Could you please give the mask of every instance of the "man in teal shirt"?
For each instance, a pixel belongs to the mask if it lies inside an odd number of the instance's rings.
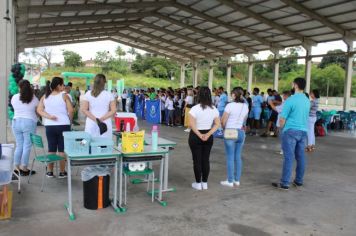
[[[282,112],[280,115],[280,127],[283,127],[282,140],[282,146],[284,157],[282,176],[280,183],[271,183],[274,187],[285,190],[289,190],[290,181],[292,173],[293,161],[295,158],[297,163],[296,171],[296,175],[292,185],[299,187],[303,185],[303,181],[305,169],[305,151],[308,127],[308,122],[310,107],[310,102],[304,93],[306,82],[304,78],[296,78],[293,83],[294,95],[285,101]]]

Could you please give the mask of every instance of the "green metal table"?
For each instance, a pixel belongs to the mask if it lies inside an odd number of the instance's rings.
[[[72,189],[71,172],[72,174],[71,167],[74,166],[83,166],[106,165],[112,165],[115,167],[114,176],[114,195],[111,204],[114,209],[116,213],[120,212],[120,208],[117,205],[117,197],[118,167],[118,163],[121,158],[121,153],[116,151],[112,153],[108,154],[97,154],[93,155],[89,154],[85,155],[81,155],[66,153],[67,157],[68,185],[68,203],[64,205],[67,210],[71,221],[75,220],[75,215],[73,211],[72,202]]]
[[[118,150],[121,154],[121,157],[119,163],[119,200],[118,207],[120,208],[121,212],[125,212],[126,208],[122,206],[122,188],[123,184],[122,183],[123,163],[126,162],[145,162],[160,161],[160,172],[159,176],[160,182],[160,186],[158,192],[158,196],[154,197],[162,206],[166,206],[167,205],[166,201],[163,201],[162,197],[163,183],[164,159],[166,155],[168,152],[168,150],[160,147],[159,146],[157,150],[152,150],[152,148],[149,144],[144,146],[144,151],[140,153],[126,153],[122,152],[121,148],[118,148]]]

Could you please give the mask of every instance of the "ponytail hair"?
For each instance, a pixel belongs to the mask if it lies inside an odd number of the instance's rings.
[[[32,100],[34,96],[34,93],[30,83],[28,80],[21,80],[19,81],[20,95],[20,100],[24,103],[25,103],[29,104]]]
[[[243,94],[243,90],[242,90],[238,88],[234,88],[231,93],[232,94],[236,95],[235,96],[235,100],[234,98],[233,102],[240,103],[244,103]]]
[[[48,98],[48,97],[54,89],[55,90],[59,85],[63,85],[64,83],[64,82],[63,78],[59,77],[53,77],[52,80],[52,82],[48,81],[46,82],[45,97]]]

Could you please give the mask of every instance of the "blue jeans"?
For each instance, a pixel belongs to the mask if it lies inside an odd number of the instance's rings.
[[[236,140],[224,140],[226,156],[227,176],[227,178],[228,182],[232,183],[234,181],[240,181],[240,179],[242,171],[242,164],[241,154],[242,152],[245,139],[245,132],[242,130],[238,130],[238,139]]]
[[[21,163],[21,166],[26,167],[28,166],[30,153],[31,151],[31,142],[30,135],[31,133],[35,133],[37,124],[34,120],[23,118],[17,118],[12,121],[12,128],[16,141],[16,147],[14,155],[14,165],[18,167]]]
[[[295,158],[297,163],[295,180],[294,181],[300,184],[303,184],[303,180],[305,169],[305,163],[306,165],[305,156],[305,149],[307,136],[307,132],[298,130],[288,130],[283,132],[282,139],[282,147],[284,156],[283,169],[281,181],[281,185],[285,186],[289,186],[292,173],[293,161]]]

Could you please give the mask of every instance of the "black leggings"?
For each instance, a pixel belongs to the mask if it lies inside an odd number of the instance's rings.
[[[122,111],[125,112],[126,112],[126,99],[122,99]]]
[[[209,161],[210,153],[213,143],[213,136],[211,135],[207,141],[203,141],[192,131],[191,130],[189,137],[189,141],[188,141],[192,154],[193,159],[194,169],[195,178],[197,183],[203,182],[207,182],[210,170],[210,163]],[[204,134],[209,132],[209,130],[200,130],[200,133]]]

